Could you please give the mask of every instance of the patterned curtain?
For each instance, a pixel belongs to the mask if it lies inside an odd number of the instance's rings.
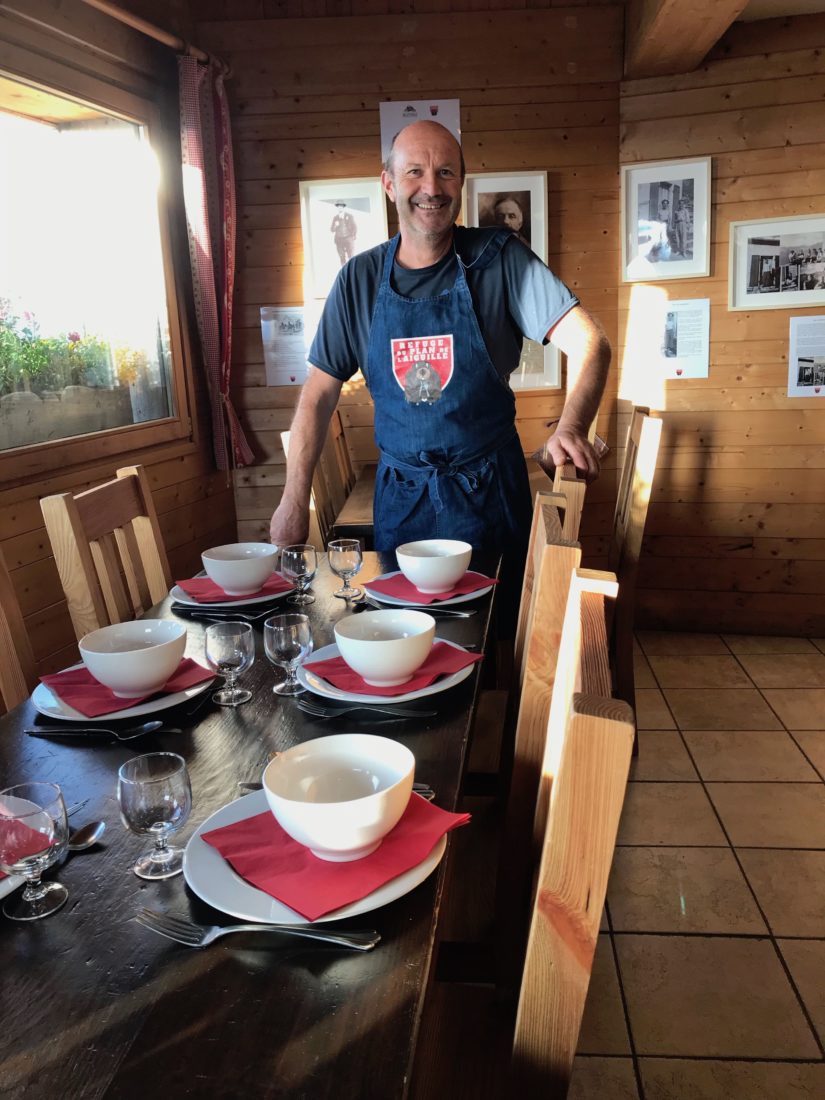
[[[211,408],[215,459],[219,470],[250,464],[254,458],[229,398],[231,365],[232,325],[236,233],[235,188],[229,112],[221,66],[214,62],[202,63],[189,55],[178,58],[183,184],[196,313]]]

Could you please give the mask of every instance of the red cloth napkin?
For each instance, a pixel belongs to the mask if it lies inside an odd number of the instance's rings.
[[[214,678],[214,673],[189,658],[184,658],[173,675],[159,692],[133,698],[119,698],[108,688],[95,679],[84,666],[41,677],[41,681],[57,694],[63,702],[90,718],[115,713],[133,706],[155,695],[172,694]]]
[[[2,845],[10,856],[13,852],[19,858],[25,855],[32,855],[41,852],[51,844],[45,843],[43,834],[20,821],[8,818],[0,815],[0,836],[2,840]],[[0,880],[7,878],[8,874],[0,869]]]
[[[279,574],[273,572],[258,591],[240,596],[229,595],[208,577],[200,577],[177,581],[176,584],[191,597],[200,603],[225,602],[243,603],[262,596],[273,596],[294,590],[294,586],[289,583]]]
[[[311,921],[360,899],[422,862],[445,833],[468,822],[471,815],[448,813],[413,793],[403,816],[374,853],[361,859],[345,863],[338,863],[321,860],[287,834],[269,811],[201,835],[203,840],[216,849],[244,879]]]
[[[446,592],[435,594],[422,592],[416,587],[400,572],[392,577],[365,582],[364,587],[368,590],[400,599],[409,602],[428,604],[471,593],[499,582],[473,571],[468,571],[454,587]]]
[[[483,654],[474,654],[437,641],[424,662],[407,682],[393,686],[377,686],[369,684],[339,656],[318,661],[305,662],[305,667],[337,688],[352,693],[391,696],[399,695],[428,686],[443,676],[451,675],[470,665],[483,659]]]

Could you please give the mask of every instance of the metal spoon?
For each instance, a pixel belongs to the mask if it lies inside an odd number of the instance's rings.
[[[53,726],[39,726],[23,730],[26,735],[37,737],[67,737],[97,735],[107,735],[118,741],[127,741],[162,729],[167,733],[181,733],[180,729],[165,726],[163,721],[155,719],[134,726],[124,727],[117,729],[95,725],[86,726],[80,723],[66,723]]]
[[[73,831],[70,835],[68,843],[68,850],[72,852],[80,852],[97,844],[105,831],[106,825],[104,821],[92,821]]]

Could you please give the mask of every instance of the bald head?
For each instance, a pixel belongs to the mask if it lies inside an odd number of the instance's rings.
[[[423,145],[436,147],[445,153],[450,152],[457,154],[460,167],[460,176],[463,183],[465,175],[465,164],[460,144],[448,129],[439,123],[428,120],[422,120],[410,124],[398,132],[393,138],[389,152],[383,166],[388,175],[393,175],[397,156],[406,154]]]

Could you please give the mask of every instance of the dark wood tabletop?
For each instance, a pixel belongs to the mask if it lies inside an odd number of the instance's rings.
[[[326,733],[359,730],[388,735],[406,744],[416,756],[416,778],[434,786],[437,806],[455,809],[482,665],[462,684],[425,700],[438,717],[381,723],[360,712],[330,721],[311,719],[270,689],[281,675],[265,659],[259,622],[256,631],[256,662],[241,680],[255,692],[251,701],[233,710],[208,703],[194,716],[181,707],[156,714],[183,732],[153,734],[127,744],[110,743],[104,738],[45,740],[22,734],[39,719],[30,701],[0,720],[0,787],[35,779],[60,783],[67,805],[88,800],[71,825],[102,818],[108,826],[100,848],[71,856],[55,875],[69,890],[69,901],[56,915],[32,923],[17,923],[1,916],[3,1024],[0,1040],[0,1095],[9,1098],[121,1098],[153,1096],[228,1097],[258,1096],[340,1100],[390,1100],[406,1093],[435,932],[444,867],[391,905],[330,927],[379,929],[383,940],[373,952],[361,953],[288,938],[241,933],[199,951],[180,946],[137,925],[132,918],[140,907],[169,911],[208,924],[230,924],[232,919],[199,901],[180,876],[156,884],[140,880],[130,870],[135,857],[151,845],[121,824],[116,797],[117,768],[131,756],[160,749],[178,752],[186,759],[192,782],[194,811],[174,843],[185,843],[200,823],[221,806],[239,797],[238,782],[258,780],[269,753]],[[334,622],[352,611],[330,593],[341,584],[322,560],[313,587],[317,602],[310,609],[315,649],[332,642]],[[491,618],[492,594],[462,606],[478,610],[472,618],[438,620],[436,635],[463,644],[485,646]],[[355,584],[395,567],[394,557],[368,554]],[[202,660],[204,625],[189,619],[187,654]],[[489,573],[492,563],[479,560],[473,565]],[[168,600],[156,612],[171,615]]]

